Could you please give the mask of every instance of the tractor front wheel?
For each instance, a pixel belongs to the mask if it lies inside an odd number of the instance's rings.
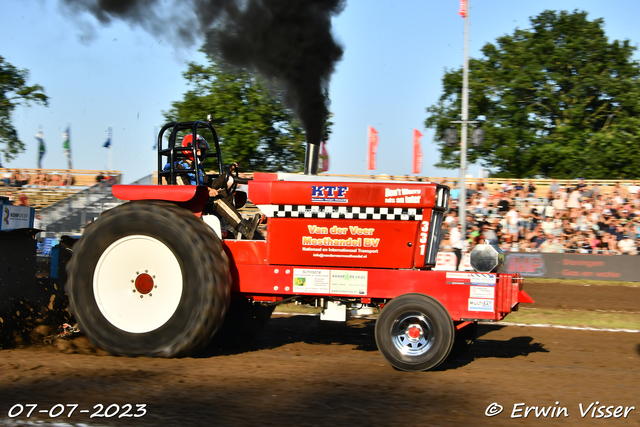
[[[445,308],[436,300],[426,295],[420,294],[406,294],[395,298],[385,305],[380,314],[375,326],[375,337],[378,348],[389,363],[396,369],[406,371],[423,371],[435,368],[446,358],[452,348],[454,337],[454,328],[452,320]]]
[[[167,202],[145,201],[127,203],[102,214],[98,220],[86,229],[85,233],[75,246],[68,270],[67,291],[72,312],[81,329],[95,344],[116,355],[174,357],[185,356],[207,345],[222,323],[229,303],[230,287],[229,262],[219,239],[206,224],[188,211]]]

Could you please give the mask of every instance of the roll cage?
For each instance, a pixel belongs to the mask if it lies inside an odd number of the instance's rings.
[[[202,163],[196,154],[197,147],[195,143],[189,148],[182,147],[180,143],[176,144],[180,132],[185,131],[190,131],[194,136],[195,141],[201,133],[197,130],[204,129],[208,129],[213,136],[213,143],[209,142],[210,148],[204,157],[209,158],[213,157],[217,158],[218,175],[223,173],[223,166],[219,141],[215,128],[209,123],[201,121],[190,121],[186,122],[172,122],[163,126],[158,135],[157,148],[158,146],[158,185],[164,185],[163,179],[164,177],[169,185],[177,185],[176,179],[178,174],[193,173],[196,178],[196,185],[203,185],[200,174],[196,172]],[[177,161],[189,158],[189,154],[194,158],[189,169],[177,169],[176,166]],[[168,139],[168,145],[165,149],[163,146],[164,135],[170,128],[171,130]],[[165,165],[170,164],[169,170],[164,170]],[[189,149],[192,153],[188,153]]]

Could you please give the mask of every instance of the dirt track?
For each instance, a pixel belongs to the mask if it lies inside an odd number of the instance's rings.
[[[353,319],[347,325],[319,323],[314,316],[274,316],[263,334],[243,350],[233,352],[213,350],[198,357],[172,360],[112,357],[92,347],[83,336],[71,341],[57,341],[55,346],[34,345],[17,349],[0,351],[0,424],[17,425],[14,420],[53,420],[45,414],[35,414],[56,404],[80,404],[70,419],[60,415],[56,421],[94,425],[297,425],[401,426],[416,425],[640,425],[640,333],[587,331],[492,325],[480,326],[480,335],[471,355],[442,366],[437,371],[420,373],[399,372],[390,367],[377,350],[373,336],[373,320]],[[566,286],[559,283],[526,288],[541,308],[566,307],[587,310],[638,311],[640,288]],[[142,403],[146,404],[146,416],[139,418],[91,418],[77,411],[86,409],[93,413],[95,404],[113,404],[124,405]],[[590,410],[583,419],[580,412],[597,400],[601,405],[631,407],[626,418],[594,419]],[[527,418],[511,419],[512,412],[516,403],[525,403],[515,415],[524,415],[525,406],[564,408],[569,416],[537,418],[532,411]],[[9,411],[15,404],[39,404],[31,417],[8,418]],[[503,413],[487,418],[485,412],[494,401],[504,407]]]

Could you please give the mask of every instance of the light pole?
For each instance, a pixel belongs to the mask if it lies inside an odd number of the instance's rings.
[[[468,123],[479,123],[476,121],[468,121],[468,77],[469,61],[468,57],[469,39],[469,0],[466,0],[465,16],[464,49],[463,76],[462,101],[462,121],[453,121],[450,123],[461,123],[462,127],[461,132],[460,157],[460,189],[458,207],[458,216],[461,229],[462,238],[466,243],[466,167],[467,159],[466,159],[468,127]]]

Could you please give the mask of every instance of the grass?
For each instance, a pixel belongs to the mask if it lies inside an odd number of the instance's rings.
[[[525,290],[527,285],[527,284],[534,283],[548,284],[553,283],[560,283],[568,285],[591,286],[617,286],[636,287],[640,287],[640,282],[607,281],[601,280],[582,280],[560,279],[529,278],[524,278]]]
[[[505,321],[516,323],[531,324],[546,324],[570,326],[579,326],[599,328],[631,329],[640,330],[640,313],[619,313],[592,311],[525,308],[521,307],[519,311],[511,313],[505,318]]]

